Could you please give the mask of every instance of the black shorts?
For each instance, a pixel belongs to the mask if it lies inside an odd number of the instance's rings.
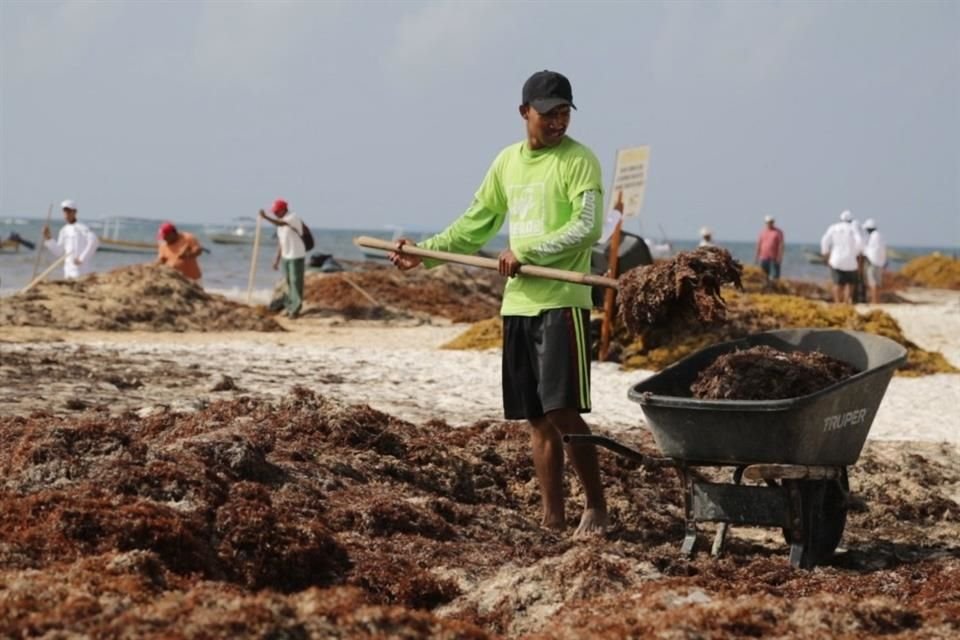
[[[590,338],[589,311],[585,309],[564,308],[543,311],[537,316],[504,316],[503,321],[503,345],[502,368],[503,400],[505,417],[510,420],[540,418],[553,409],[575,409],[582,413],[590,412]]]
[[[858,271],[846,271],[834,269],[831,269],[832,278],[835,285],[844,285],[848,284],[853,285],[857,284],[858,280]]]

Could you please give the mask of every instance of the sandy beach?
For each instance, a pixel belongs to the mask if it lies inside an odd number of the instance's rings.
[[[370,321],[306,316],[293,322],[277,318],[287,331],[276,333],[243,331],[233,332],[63,331],[45,328],[6,327],[2,339],[0,412],[24,416],[37,409],[70,414],[69,406],[103,407],[114,413],[130,410],[148,412],[152,406],[179,410],[199,409],[214,400],[244,395],[277,399],[297,384],[348,403],[362,403],[412,423],[441,418],[453,426],[501,418],[499,350],[453,351],[439,348],[464,331],[465,325],[442,321]],[[870,433],[872,439],[960,443],[960,426],[952,416],[960,401],[960,377],[951,373],[912,378],[893,377]],[[915,288],[909,294],[916,304],[860,305],[860,311],[879,307],[896,318],[910,340],[927,349],[941,352],[951,363],[960,364],[960,293]],[[627,399],[627,389],[654,372],[622,370],[616,363],[592,363],[593,410],[589,422],[614,434],[644,427],[640,407]],[[232,380],[231,388],[214,391],[225,375]]]
[[[724,557],[681,558],[682,498],[672,471],[639,469],[606,453],[600,457],[614,522],[606,538],[581,543],[539,528],[537,491],[524,428],[501,419],[499,350],[455,351],[440,348],[468,326],[421,315],[373,321],[310,313],[295,321],[277,318],[284,331],[111,331],[5,326],[0,338],[0,432],[8,443],[0,459],[6,480],[4,530],[17,532],[0,554],[0,634],[43,628],[105,633],[121,625],[128,637],[161,637],[171,629],[193,628],[251,638],[295,626],[309,637],[379,637],[403,630],[414,637],[615,637],[671,634],[678,624],[714,635],[845,636],[949,637],[960,628],[958,517],[960,510],[960,374],[892,378],[862,456],[849,472],[854,496],[843,541],[832,563],[812,571],[790,570],[780,530],[734,527]],[[960,297],[954,292],[917,289],[903,294],[913,304],[882,305],[914,343],[960,364]],[[617,363],[593,363],[591,426],[650,453],[656,453],[638,405],[627,399],[627,389],[654,372],[622,370]],[[581,497],[570,481],[569,520],[575,518]]]

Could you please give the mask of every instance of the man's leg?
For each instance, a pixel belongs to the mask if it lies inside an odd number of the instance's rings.
[[[585,496],[585,507],[575,535],[585,535],[603,532],[608,524],[608,517],[600,473],[596,447],[592,445],[578,445],[566,447],[571,463],[581,483]],[[590,434],[590,430],[576,409],[559,409],[547,412],[547,418],[559,434]]]
[[[876,267],[867,263],[866,268],[867,282],[870,300],[871,304],[879,304],[880,300],[879,292],[882,279],[882,267]]]
[[[289,297],[288,314],[292,317],[296,317],[299,313],[302,306],[304,284],[305,258],[291,259],[291,271],[289,283],[290,291]]]
[[[565,527],[564,499],[562,481],[564,457],[563,447],[559,432],[546,417],[529,419],[531,426],[531,441],[534,465],[540,489],[543,508],[542,526],[562,531]]]

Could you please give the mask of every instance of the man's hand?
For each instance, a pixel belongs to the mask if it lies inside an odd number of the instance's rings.
[[[622,190],[618,190],[617,198],[615,203],[612,208],[616,210],[623,215],[624,208],[623,195]]]
[[[50,228],[48,225],[44,225],[42,229],[42,236],[44,240],[48,240],[52,237]]]
[[[78,267],[82,265],[83,261],[78,257],[74,257],[72,260],[74,265],[78,266]]]
[[[395,266],[404,271],[414,268],[422,263],[422,258],[401,252],[404,245],[417,246],[407,238],[399,238],[396,244],[397,250],[389,253],[388,258]]]
[[[273,270],[275,270],[275,271],[279,269],[279,259],[277,259],[273,261],[272,266]]]
[[[505,249],[498,255],[498,271],[502,276],[514,277],[518,272],[522,265],[510,249]]]
[[[259,216],[264,219],[269,219],[264,210],[260,208],[259,212]]]

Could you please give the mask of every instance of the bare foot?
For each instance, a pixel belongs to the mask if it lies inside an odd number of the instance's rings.
[[[579,525],[574,533],[574,538],[581,538],[585,537],[603,535],[608,524],[608,516],[605,510],[590,508],[584,510]]]
[[[557,518],[544,516],[541,522],[542,527],[555,531],[562,531],[567,527],[563,517]]]

